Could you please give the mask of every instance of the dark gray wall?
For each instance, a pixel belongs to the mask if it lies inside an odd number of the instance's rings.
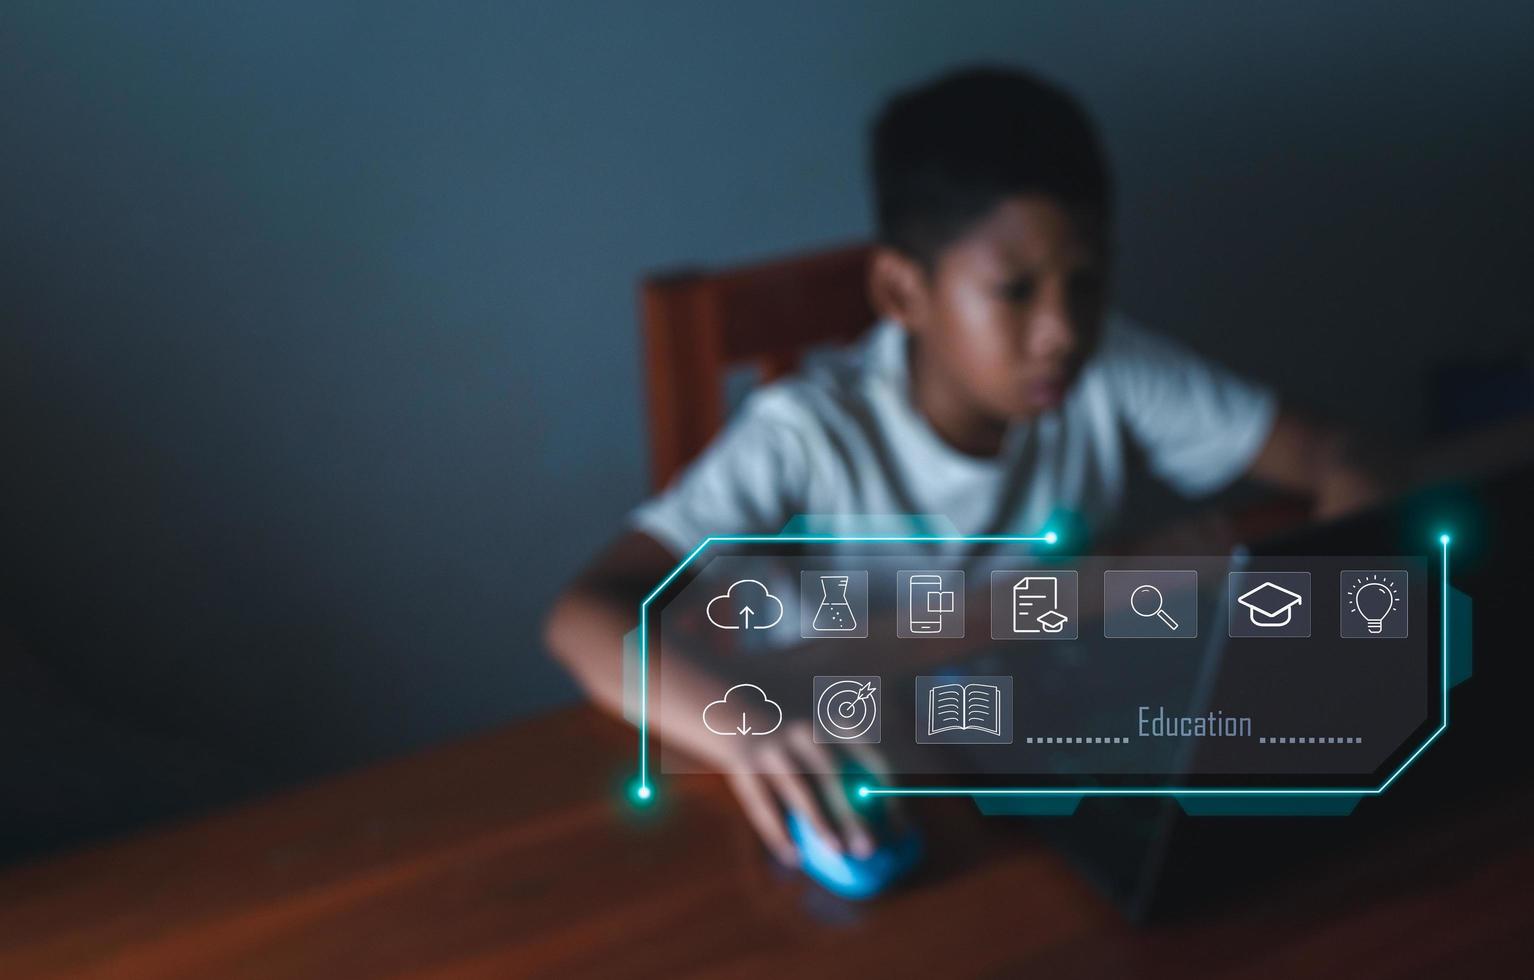
[[[536,625],[555,588],[618,523],[646,486],[633,289],[640,272],[687,261],[729,261],[861,236],[868,230],[860,155],[863,122],[889,89],[963,60],[1028,63],[1074,86],[1101,118],[1122,182],[1121,297],[1128,309],[1323,408],[1409,434],[1424,424],[1423,370],[1452,350],[1489,353],[1525,347],[1534,316],[1529,296],[1534,28],[1528,4],[1250,4],[660,3],[11,3],[0,10],[0,522],[7,619],[59,676],[104,710],[276,759],[292,771],[344,763],[514,717],[574,696],[540,652]]]

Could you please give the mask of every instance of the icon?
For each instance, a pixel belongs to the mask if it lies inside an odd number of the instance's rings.
[[[933,637],[960,638],[964,637],[965,593],[964,572],[957,570],[937,571],[899,571],[896,578],[897,636],[905,638],[925,636]]]
[[[1008,708],[1012,694],[1012,678],[1005,676],[978,676],[962,678],[942,677],[917,677],[917,721],[916,740],[922,743],[1008,744],[1012,742],[1012,720]]]
[[[1408,592],[1408,574],[1405,570],[1363,571],[1342,571],[1342,637],[1347,638],[1404,638],[1408,635],[1409,619],[1407,612]]]
[[[868,626],[866,620],[867,598],[867,571],[801,571],[801,635],[807,638],[828,637],[868,637]]]
[[[955,596],[952,590],[944,590],[942,577],[935,575],[916,575],[911,578],[909,595],[910,605],[909,626],[912,632],[939,632],[942,626],[942,615],[954,612]]]
[[[1044,633],[1060,633],[1069,618],[1056,610],[1051,610],[1038,617],[1038,623]]]
[[[1191,638],[1197,636],[1197,572],[1190,570],[1114,570],[1104,572],[1104,636],[1111,638]]]
[[[1310,573],[1301,571],[1276,572],[1231,572],[1228,576],[1228,632],[1231,637],[1309,637],[1311,632]]]
[[[783,716],[781,705],[767,697],[763,689],[754,684],[742,683],[730,687],[721,698],[706,705],[702,713],[703,724],[711,732],[717,735],[762,736],[772,734],[780,726]]]
[[[883,682],[876,676],[824,677],[817,676],[814,680],[815,714],[816,724],[812,734],[815,742],[841,741],[865,743],[880,742],[879,692]]]
[[[1391,586],[1379,581],[1370,581],[1360,585],[1352,592],[1353,608],[1365,619],[1368,631],[1373,634],[1381,634],[1384,620],[1394,607],[1395,590]]]
[[[999,712],[1000,690],[994,685],[975,683],[964,685],[956,683],[936,686],[929,690],[928,735],[935,735],[950,731],[978,731],[1000,736]]]
[[[724,593],[713,597],[706,606],[706,616],[712,624],[721,629],[768,629],[774,626],[781,620],[783,613],[783,602],[771,593],[764,584],[754,579],[743,579],[732,583]]]
[[[1262,628],[1276,628],[1288,625],[1292,618],[1292,610],[1295,605],[1303,603],[1303,597],[1299,594],[1270,582],[1265,582],[1240,596],[1238,601],[1249,610],[1249,619],[1252,625]]]
[[[844,632],[857,630],[857,622],[848,599],[849,576],[844,575],[820,575],[822,594],[811,628],[818,632]]]
[[[1149,584],[1141,584],[1131,593],[1130,604],[1133,611],[1139,616],[1148,618],[1154,616],[1163,622],[1169,630],[1175,631],[1179,628],[1177,622],[1164,611],[1165,600],[1161,592],[1156,586]]]
[[[1059,579],[1054,576],[1026,576],[1012,586],[1012,630],[1017,633],[1059,633],[1069,617],[1059,612]]]
[[[1393,611],[1398,593],[1393,582],[1387,579],[1382,581],[1376,576],[1371,576],[1369,581],[1362,581],[1355,583],[1355,587],[1349,591],[1349,597],[1352,601],[1350,608],[1358,613],[1365,621],[1368,633],[1381,635],[1385,618]]]
[[[992,574],[992,639],[1078,639],[1078,630],[1076,622],[1078,587],[1077,571],[1072,570],[997,570]]]

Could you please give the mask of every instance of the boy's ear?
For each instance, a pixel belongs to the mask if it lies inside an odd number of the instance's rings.
[[[899,322],[908,330],[920,331],[926,325],[932,303],[926,272],[916,260],[886,246],[876,246],[869,265],[868,290],[871,304],[881,317]]]

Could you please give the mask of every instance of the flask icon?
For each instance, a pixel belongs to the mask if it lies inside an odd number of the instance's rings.
[[[857,624],[848,597],[849,576],[845,574],[819,576],[822,592],[822,597],[813,620],[812,629],[817,632],[843,632],[857,629]]]

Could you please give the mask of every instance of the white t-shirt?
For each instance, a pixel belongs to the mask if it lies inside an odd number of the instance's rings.
[[[1273,393],[1228,373],[1170,340],[1115,315],[1105,324],[1101,342],[1058,408],[1010,428],[996,457],[978,460],[947,445],[914,406],[909,384],[907,336],[897,323],[880,322],[860,344],[839,352],[822,365],[754,391],[722,434],[664,491],[635,510],[631,522],[679,556],[687,554],[708,534],[774,534],[798,514],[817,515],[817,532],[849,534],[867,530],[866,515],[945,515],[960,534],[1036,534],[1061,510],[1071,511],[1093,529],[1104,526],[1121,505],[1131,451],[1138,448],[1152,472],[1187,496],[1213,492],[1243,474],[1265,441],[1277,410]]]

